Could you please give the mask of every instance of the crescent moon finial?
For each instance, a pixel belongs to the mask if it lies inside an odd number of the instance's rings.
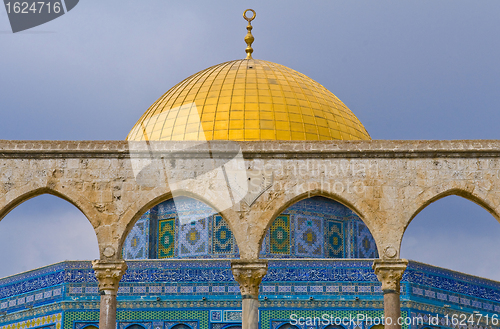
[[[252,59],[253,48],[251,46],[254,41],[254,38],[251,32],[253,27],[252,28],[251,21],[255,19],[256,15],[256,12],[252,9],[246,9],[243,14],[243,18],[247,21],[248,21],[247,30],[247,34],[244,39],[247,44],[247,48],[245,49],[246,53],[247,54],[246,59]],[[254,14],[250,17],[247,16],[247,12],[251,11]]]

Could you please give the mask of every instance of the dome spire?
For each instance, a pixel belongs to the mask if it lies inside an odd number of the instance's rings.
[[[247,44],[247,48],[245,50],[247,54],[246,59],[252,59],[253,48],[251,46],[254,40],[254,38],[251,32],[252,28],[253,28],[251,25],[251,21],[255,19],[256,15],[256,12],[252,9],[246,9],[243,14],[244,19],[248,21],[247,30],[247,34],[244,39]],[[250,11],[254,14],[250,17],[247,17],[246,13]]]

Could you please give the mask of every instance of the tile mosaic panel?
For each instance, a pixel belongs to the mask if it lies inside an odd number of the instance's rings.
[[[347,207],[335,201],[320,197],[313,197],[298,202],[289,207],[272,223],[263,240],[263,245],[260,253],[262,258],[360,258],[370,258],[377,257],[377,252],[374,241],[369,231],[359,217]],[[287,240],[280,240],[281,244],[277,243],[276,233]],[[291,216],[288,224],[282,216]],[[289,251],[285,244],[289,239],[290,243]]]
[[[30,319],[21,321],[14,323],[3,325],[0,324],[0,329],[15,329],[24,328],[22,329],[34,328],[43,326],[45,328],[49,327],[55,329],[61,329],[61,325],[62,313],[56,313],[54,314],[50,314],[38,317],[34,317]]]
[[[155,311],[149,310],[118,310],[116,315],[117,321],[117,328],[122,328],[134,323],[138,323],[142,325],[146,328],[157,328],[160,324],[161,328],[168,329],[180,324],[185,324],[193,329],[208,328],[209,315],[209,311],[192,309]],[[65,311],[63,329],[75,329],[74,324],[83,322],[98,321],[99,317],[99,311]]]
[[[176,286],[169,286],[165,287],[165,293],[168,294],[177,294],[178,292],[178,287]]]
[[[167,219],[159,220],[158,231],[158,259],[167,258],[171,258],[175,256],[175,218],[171,218]]]
[[[316,196],[306,199],[302,200],[290,206],[287,210],[314,213],[331,214],[336,216],[339,218],[343,218],[357,215],[347,207],[336,201],[322,197]]]
[[[240,293],[240,289],[239,286],[228,286],[227,289],[228,293]]]
[[[157,294],[162,292],[162,287],[160,286],[149,286],[149,293],[152,294]]]
[[[261,257],[265,258],[264,257],[268,254],[269,254],[269,230],[268,230],[265,235],[262,242],[260,253]]]
[[[229,227],[223,218],[217,214],[213,218],[213,254],[229,254],[234,252],[235,241],[232,233]]]
[[[226,292],[225,287],[226,286],[212,286],[212,292],[215,293],[224,293]]]
[[[210,207],[202,202],[188,197],[179,197],[161,203],[150,209],[133,228],[122,251],[125,259],[186,258],[238,258],[239,252],[233,236],[227,224],[218,216],[214,216],[215,211]],[[165,230],[164,221],[174,219],[174,229]],[[171,242],[171,235],[175,232],[173,239],[172,249],[165,245],[165,236]],[[141,220],[145,223],[143,228]]]
[[[323,291],[323,286],[310,286],[310,292],[313,293],[323,293],[324,289]]]
[[[89,262],[83,261],[66,261],[41,268],[5,278],[0,280],[0,299],[15,295],[32,292],[36,290],[58,285],[62,283],[81,282],[96,282],[95,276]],[[34,298],[33,294],[31,297]]]
[[[324,230],[325,237],[325,256],[328,258],[345,258],[344,247],[344,234],[343,223],[339,221],[329,220],[325,220],[325,232]]]
[[[378,258],[378,254],[376,245],[374,240],[369,230],[364,223],[360,220],[356,220],[357,232],[357,246],[356,244],[357,253],[356,258]]]
[[[293,292],[303,293],[307,293],[307,286],[301,285],[295,285],[293,290],[295,291]]]
[[[269,286],[265,285],[261,287],[261,292],[264,293],[272,293],[276,292],[276,287],[274,286]]]
[[[183,309],[176,309],[174,310],[165,310],[157,311],[149,310],[145,311],[133,310],[117,311],[117,321],[121,322],[124,321],[148,321],[152,322],[158,320],[164,321],[165,329],[173,328],[176,324],[188,324],[192,329],[204,328],[208,328],[209,318],[209,310]]]
[[[411,283],[417,286],[426,286],[454,293],[462,294],[495,301],[500,302],[500,290],[493,287],[499,283],[490,280],[479,278],[461,273],[420,263],[412,261],[411,260],[403,276],[403,280]],[[449,300],[454,301],[456,297],[450,295]]]
[[[263,281],[262,295],[279,295],[285,298],[289,295],[305,298],[312,296],[331,299],[340,298],[344,295],[361,294],[365,298],[382,299],[380,285],[371,268],[372,260],[270,260],[269,271]],[[230,269],[230,262],[226,260],[188,261],[166,260],[162,261],[128,261],[129,267],[121,283],[120,297],[136,301],[148,294],[153,298],[163,293],[169,295],[169,288],[174,287],[179,294],[182,290],[182,298],[192,300],[188,304],[198,303],[201,296],[196,294],[210,295],[209,301],[237,298],[238,290]],[[410,300],[411,295],[418,296],[419,300],[431,305],[443,305],[443,301],[455,308],[462,307],[493,311],[500,308],[500,303],[493,298],[500,295],[500,283],[487,280],[411,261],[402,286],[402,300]],[[98,306],[99,295],[95,289],[95,278],[85,275],[87,270],[91,271],[90,262],[81,262],[76,267],[71,261],[64,265],[58,264],[49,267],[54,271],[64,270],[63,281],[60,285],[37,290],[26,294],[15,294],[11,297],[0,300],[0,305],[9,313],[28,303],[29,297],[36,303],[35,298],[39,297],[35,310],[40,305],[54,305],[54,296],[65,295],[68,301],[75,297],[75,293],[88,300],[93,299]],[[43,276],[51,274],[45,268],[43,272],[34,271],[29,276],[25,273],[18,275],[28,282],[32,278],[43,284]],[[10,276],[7,281],[7,286],[20,281]],[[158,293],[157,287],[164,288]],[[488,294],[492,299],[484,298]],[[6,288],[1,285],[0,289]]]
[[[209,241],[209,218],[204,218],[202,219],[185,224],[181,224],[179,228],[179,237],[178,241],[179,249],[179,257],[184,257],[204,255],[208,255]]]
[[[164,323],[166,329],[198,329],[199,325],[200,324],[196,321],[181,321],[183,322],[177,321],[168,321]]]
[[[270,250],[271,254],[290,254],[290,215],[279,215],[273,222],[270,228]]]
[[[150,322],[141,322],[135,321],[133,322],[121,322],[117,323],[117,329],[124,329],[130,327],[130,329],[152,329],[152,323]],[[139,324],[139,327],[136,325]]]
[[[350,209],[335,201],[320,197],[314,197],[296,203],[290,207],[274,221],[265,236],[261,252],[262,257],[317,258],[368,258],[378,256],[374,241],[364,223]],[[199,201],[185,197],[181,197],[159,204],[151,209],[149,226],[145,216],[138,222],[127,239],[123,252],[126,259],[163,258],[232,258],[237,257],[238,251],[234,238],[227,224],[207,205]],[[164,220],[175,219],[174,227],[164,232]],[[150,236],[148,245],[148,230],[158,232],[157,237]],[[165,251],[170,246],[165,246],[165,236],[171,243],[172,249]]]
[[[224,313],[224,321],[227,322],[241,322],[242,320],[242,311],[238,310],[225,310]]]
[[[212,216],[215,212],[211,207],[204,203],[195,199],[187,197],[180,196],[175,198],[175,201],[171,199],[162,203],[162,207],[161,211],[165,212],[168,208],[168,212],[172,211],[177,213],[179,217],[183,218],[181,225],[185,224]]]
[[[295,215],[295,253],[297,256],[312,257],[323,257],[324,234],[323,233],[323,219],[319,217],[305,216]]]
[[[344,319],[357,318],[357,314],[362,314],[367,317],[376,318],[383,318],[383,310],[354,310],[345,308],[343,309],[336,309],[316,310],[291,308],[293,309],[271,309],[261,310],[260,315],[260,329],[277,329],[289,323],[293,313],[296,319],[300,318],[304,319],[307,317],[320,319],[325,313],[334,318]],[[324,329],[326,326],[320,323],[315,325],[309,326],[305,323],[296,327],[300,329]],[[345,329],[368,329],[368,327],[361,327],[353,326],[357,323],[353,322],[354,325],[347,325]],[[408,326],[404,325],[403,324],[402,329],[408,329]],[[286,326],[285,328],[291,329],[295,327],[292,326]],[[340,327],[330,327],[331,329]]]
[[[326,292],[338,293],[339,291],[339,286],[326,286]]]
[[[210,291],[210,287],[208,286],[196,286],[196,293],[209,293]]]
[[[221,310],[211,310],[210,313],[210,318],[211,322],[222,322],[222,315],[223,311]]]
[[[87,329],[92,329],[88,326],[93,326],[98,328],[98,324],[100,323],[94,321],[90,322],[91,321],[87,321],[83,322],[76,322],[74,325],[74,329],[82,329],[88,327]]]
[[[147,259],[149,255],[149,211],[139,219],[134,226],[128,235],[125,241],[123,249],[123,257],[126,259]]]

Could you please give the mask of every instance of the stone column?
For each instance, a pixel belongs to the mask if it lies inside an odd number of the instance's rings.
[[[398,324],[398,319],[401,315],[400,306],[400,282],[408,263],[408,261],[404,259],[376,259],[373,264],[373,268],[379,280],[382,284],[382,289],[384,296],[384,307],[385,329],[401,329],[401,325]]]
[[[95,274],[97,278],[100,295],[100,308],[99,329],[116,329],[116,314],[117,300],[116,298],[120,280],[127,269],[127,265],[124,260],[112,261],[95,260],[92,263]]]
[[[242,329],[258,329],[259,325],[258,323],[259,319],[259,303],[258,299],[259,293],[259,286],[263,277],[264,277],[267,272],[267,260],[243,261],[245,260],[234,260],[230,263],[235,280],[239,283],[242,297]]]

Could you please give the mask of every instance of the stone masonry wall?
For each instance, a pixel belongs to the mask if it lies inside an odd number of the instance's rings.
[[[297,201],[315,195],[331,198],[348,206],[360,216],[369,228],[377,244],[381,258],[399,258],[399,249],[405,229],[418,212],[434,201],[451,194],[462,196],[484,207],[498,220],[500,212],[500,141],[473,140],[469,141],[359,141],[293,142],[214,142],[202,145],[197,142],[156,142],[131,144],[121,141],[0,141],[0,219],[19,204],[32,197],[46,193],[58,196],[72,203],[82,211],[94,227],[98,240],[102,260],[118,259],[124,239],[138,218],[153,205],[179,195],[186,195],[207,203],[219,212],[228,223],[236,238],[242,259],[250,260],[258,258],[259,246],[267,228],[277,215]],[[246,196],[240,193],[248,189]]]

